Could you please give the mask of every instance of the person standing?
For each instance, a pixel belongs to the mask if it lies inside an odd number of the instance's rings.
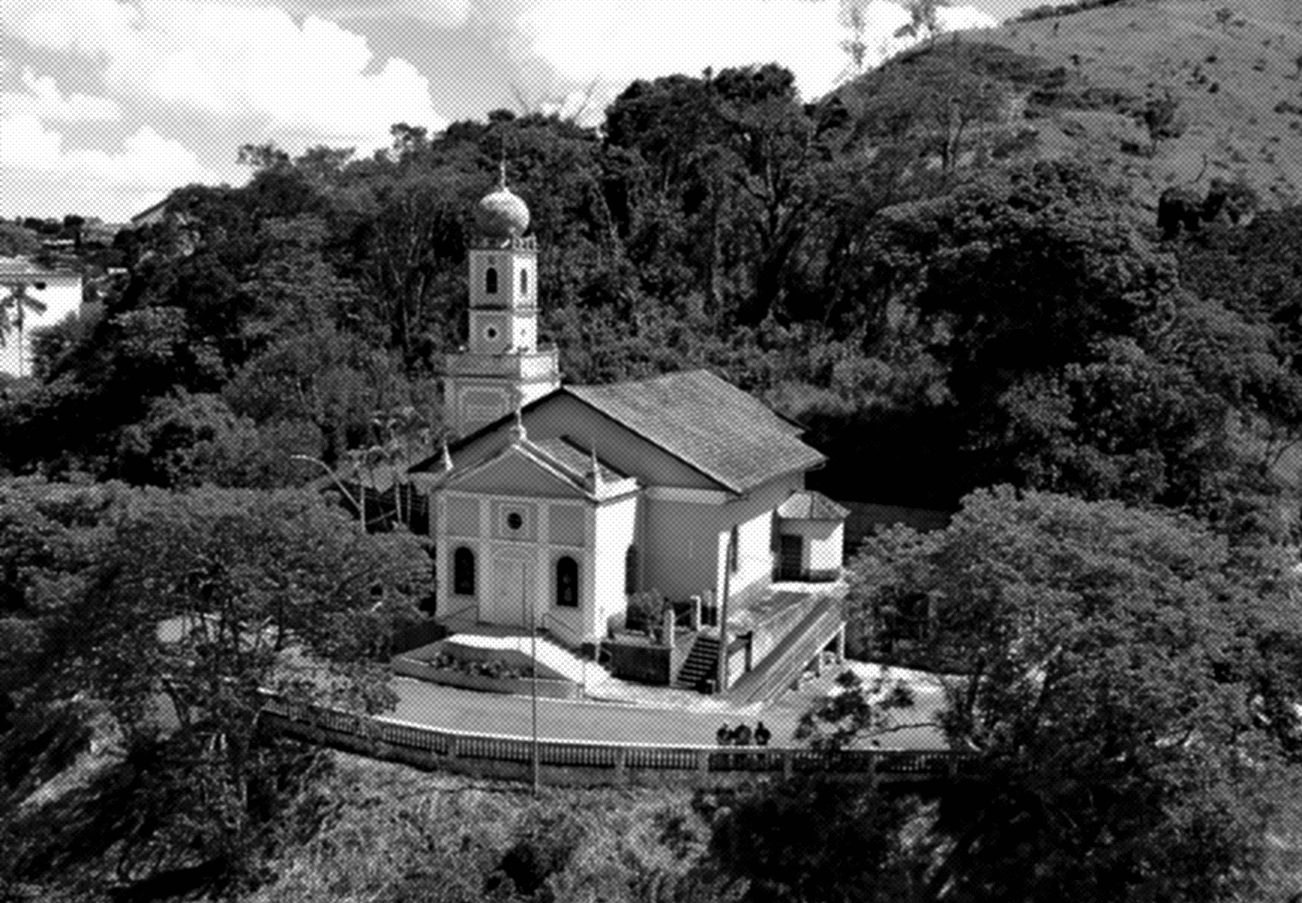
[[[754,739],[757,746],[767,747],[772,737],[771,732],[762,721],[758,721],[754,733]]]

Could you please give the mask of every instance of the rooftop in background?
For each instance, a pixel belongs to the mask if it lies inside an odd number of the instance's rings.
[[[169,198],[166,197],[129,218],[131,227],[136,228],[162,221]]]
[[[39,267],[27,258],[19,257],[6,257],[0,256],[0,277],[31,277],[35,279],[44,279],[48,278],[57,280],[80,279],[80,274],[69,270],[52,270]]]

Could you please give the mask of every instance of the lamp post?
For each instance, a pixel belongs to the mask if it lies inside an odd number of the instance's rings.
[[[532,793],[535,797],[539,794],[540,778],[540,756],[538,730],[538,679],[537,634],[538,630],[537,615],[537,598],[530,601],[531,651],[531,706],[532,728],[531,757],[532,779]],[[522,568],[522,593],[527,597],[527,579],[528,567]]]
[[[716,688],[719,693],[725,692],[728,688],[729,671],[728,638],[728,616],[730,588],[730,579],[733,557],[737,552],[734,545],[735,539],[731,531],[725,553],[723,586],[719,610],[719,655],[717,661]]]
[[[364,508],[341,481],[333,469],[323,461],[317,458],[300,454],[293,454],[289,456],[292,460],[304,461],[318,465],[331,477],[335,484],[348,500],[357,510],[359,514],[359,522],[364,533],[366,528]]]

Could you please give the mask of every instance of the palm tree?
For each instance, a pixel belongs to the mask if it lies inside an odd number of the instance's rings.
[[[18,336],[18,377],[23,376],[23,358],[24,354],[23,335],[26,312],[30,311],[38,315],[45,313],[49,307],[43,302],[27,295],[27,287],[32,284],[38,289],[44,288],[44,283],[13,282],[3,284],[8,290],[8,294],[0,298],[0,348],[6,344],[7,334],[11,328],[15,328]]]

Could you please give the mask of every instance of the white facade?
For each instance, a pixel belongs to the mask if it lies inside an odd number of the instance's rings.
[[[560,640],[574,646],[604,636],[612,619],[622,619],[627,603],[623,582],[626,551],[636,538],[639,486],[627,477],[600,484],[572,470],[522,437],[485,462],[445,473],[434,491],[432,530],[437,550],[438,594],[444,619],[527,629],[532,623],[545,628]]]

